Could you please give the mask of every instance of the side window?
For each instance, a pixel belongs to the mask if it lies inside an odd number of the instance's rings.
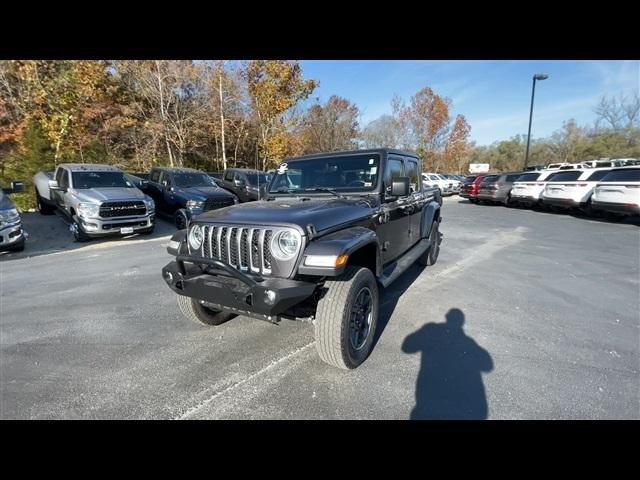
[[[165,172],[162,172],[160,176],[160,183],[166,187],[171,187],[171,179],[169,175]]]
[[[421,183],[418,179],[418,166],[417,162],[410,160],[405,161],[406,172],[405,176],[409,177],[410,187],[410,192],[413,193],[421,190]]]
[[[62,176],[64,170],[63,168],[58,168],[55,174],[55,179],[59,186],[60,184],[61,186]]]
[[[225,173],[224,178],[225,181],[229,181],[229,182],[233,180],[233,178],[234,172],[229,170]]]
[[[393,158],[389,158],[387,161],[387,167],[384,178],[385,192],[390,192],[393,179],[403,176],[403,164],[402,160]]]
[[[62,169],[62,173],[60,177],[59,186],[66,188],[70,187],[69,186],[69,174],[67,170],[66,169]]]
[[[150,175],[150,181],[157,183],[159,182],[160,172],[159,170],[152,170],[151,174]]]

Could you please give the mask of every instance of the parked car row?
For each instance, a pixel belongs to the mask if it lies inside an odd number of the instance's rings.
[[[178,229],[184,229],[193,217],[204,212],[259,199],[269,178],[264,172],[247,169],[229,169],[221,174],[211,174],[188,168],[153,167],[149,173],[125,173],[112,165],[92,164],[59,164],[54,171],[38,172],[34,177],[35,193],[38,211],[45,216],[57,211],[68,221],[70,230],[78,242],[100,237],[134,234],[150,234],[154,231],[156,214],[171,219]],[[16,237],[15,230],[5,232],[9,226],[16,227],[14,216],[19,217],[15,208],[5,194],[11,189],[4,189],[0,212],[3,250],[11,241],[13,249],[24,248],[24,236]]]
[[[640,215],[640,166],[632,166],[596,168],[551,168],[543,170],[482,175],[467,178],[461,190],[460,196],[468,199],[473,203],[500,203],[506,206],[542,207],[552,209],[578,209],[587,214],[602,212],[624,215]]]

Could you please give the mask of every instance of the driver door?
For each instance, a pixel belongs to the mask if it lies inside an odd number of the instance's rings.
[[[173,184],[171,176],[166,172],[162,171],[160,177],[160,183],[162,191],[160,196],[162,207],[162,211],[173,214],[177,208],[175,196],[172,190]]]
[[[381,214],[385,221],[378,224],[377,234],[379,238],[382,252],[382,260],[385,265],[391,262],[400,256],[408,249],[410,241],[410,224],[411,220],[410,209],[410,196],[406,197],[392,197],[389,195],[391,190],[391,184],[394,178],[405,176],[403,160],[399,157],[390,156],[387,160],[385,168],[383,190],[384,188],[383,201],[381,205]]]

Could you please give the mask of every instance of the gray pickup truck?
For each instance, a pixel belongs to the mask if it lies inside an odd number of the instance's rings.
[[[21,192],[24,185],[20,182],[12,182],[11,188],[0,188],[0,251],[22,251],[24,248],[26,235],[22,227],[20,216],[14,204],[8,196],[9,194]]]
[[[42,215],[52,214],[56,208],[70,221],[70,229],[77,241],[85,241],[98,237],[117,235],[127,235],[135,233],[150,234],[155,230],[155,205],[153,199],[146,195],[115,166],[97,164],[60,164],[54,172],[39,172],[34,177],[35,190],[38,208]]]

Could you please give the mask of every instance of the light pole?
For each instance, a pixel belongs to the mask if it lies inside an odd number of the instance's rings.
[[[532,93],[531,100],[530,113],[528,130],[526,150],[523,170],[526,169],[528,162],[530,139],[531,132],[532,116],[534,100],[536,80],[544,80],[548,78],[548,74],[535,74],[533,77]]]

